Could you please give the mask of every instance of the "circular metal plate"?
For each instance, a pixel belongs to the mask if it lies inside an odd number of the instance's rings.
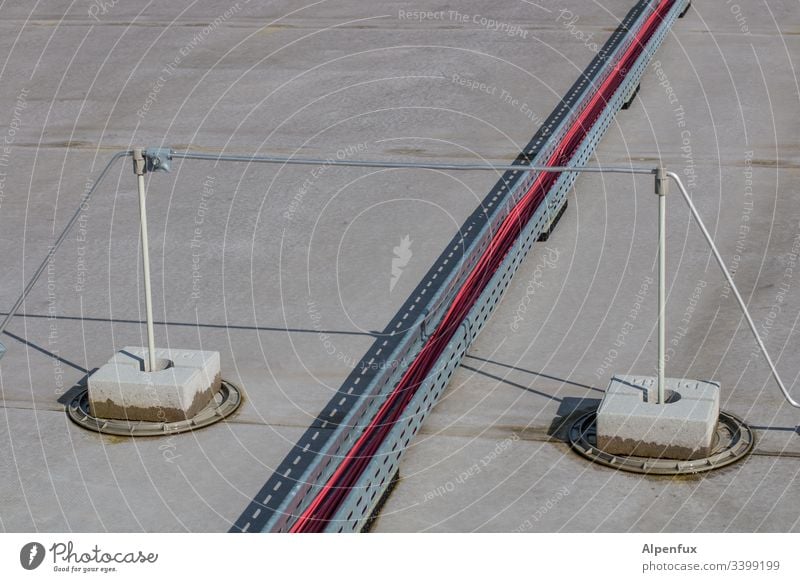
[[[744,422],[732,414],[720,412],[715,439],[716,443],[709,457],[692,460],[678,460],[608,454],[596,447],[596,410],[579,417],[569,430],[569,438],[572,448],[581,455],[599,464],[630,472],[658,475],[675,475],[699,473],[727,466],[747,456],[754,446],[755,440],[754,434]]]
[[[117,419],[94,418],[89,412],[88,399],[88,389],[80,393],[67,405],[67,413],[71,420],[86,429],[106,434],[122,436],[157,436],[170,435],[193,430],[213,424],[232,414],[239,406],[242,400],[240,389],[228,381],[222,380],[220,389],[209,404],[191,419],[173,422],[132,421]]]

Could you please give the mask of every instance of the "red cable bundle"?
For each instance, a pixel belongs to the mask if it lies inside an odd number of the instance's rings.
[[[290,532],[321,532],[333,516],[344,498],[355,484],[391,429],[400,418],[407,405],[438,359],[460,325],[485,288],[489,281],[559,175],[557,172],[539,174],[530,188],[504,220],[484,253],[457,294],[448,312],[370,423],[312,502],[291,527]],[[590,130],[661,22],[675,0],[662,0],[637,34],[630,46],[576,120],[547,162],[546,166],[563,166],[568,164],[585,136]]]

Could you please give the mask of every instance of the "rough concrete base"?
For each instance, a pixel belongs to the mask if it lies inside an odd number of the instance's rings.
[[[597,413],[597,446],[604,451],[613,454],[688,460],[708,456],[713,448],[719,413],[719,384],[715,382],[666,378],[667,404],[657,405],[657,381],[656,377],[615,376],[611,381]]]
[[[175,422],[193,417],[208,404],[219,389],[221,382],[219,353],[208,351],[165,349],[156,349],[156,357],[169,367],[152,372],[145,370],[146,348],[126,347],[90,376],[88,383],[90,413],[95,417],[158,422]]]

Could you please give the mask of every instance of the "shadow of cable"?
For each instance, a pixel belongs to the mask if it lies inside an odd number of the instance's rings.
[[[561,378],[515,366],[496,361],[467,354],[465,357],[471,359],[499,366],[505,368],[521,372],[535,376],[582,388],[598,392],[604,393],[605,390],[588,385],[575,382]]]
[[[559,403],[559,407],[547,430],[547,435],[564,442],[569,442],[569,431],[576,420],[587,413],[597,409],[601,402],[600,398],[590,398],[566,396],[561,398],[523,385],[485,371],[462,364],[461,367],[465,369],[514,387]],[[469,358],[497,365],[506,368],[524,372],[535,376],[578,387],[599,392],[605,391],[590,386],[569,381],[552,376],[531,371],[473,356],[465,356]]]
[[[210,329],[257,331],[282,332],[289,333],[313,333],[318,334],[363,336],[370,337],[380,337],[382,333],[375,331],[357,331],[323,330],[303,328],[295,328],[264,326],[228,324],[217,324],[189,322],[153,321],[155,325],[182,327],[192,327]],[[76,316],[54,316],[38,314],[17,313],[15,317],[38,319],[51,319],[69,321],[84,321],[106,323],[145,325],[144,320],[92,317],[86,316],[82,317]],[[1,316],[7,314],[0,311]]]
[[[6,330],[4,333],[10,337],[27,346],[74,369],[84,373],[88,373],[88,370],[77,364],[34,343],[22,337],[12,333]]]
[[[505,378],[491,374],[480,369],[474,368],[461,363],[461,368],[468,370],[481,375],[514,387],[533,394],[535,394],[561,403],[562,399],[547,393],[522,385],[511,381]]]
[[[800,425],[793,427],[776,427],[766,426],[748,425],[752,429],[766,431],[792,432],[800,436]]]

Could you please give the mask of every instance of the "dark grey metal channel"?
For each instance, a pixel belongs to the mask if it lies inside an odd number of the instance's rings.
[[[511,169],[506,172],[468,219],[317,418],[305,432],[231,528],[232,532],[286,531],[324,483],[381,404],[383,397],[395,384],[438,323],[475,263],[485,250],[495,230],[526,190],[525,185],[534,175]],[[655,2],[642,0],[634,6],[515,161],[514,165],[526,166],[548,155],[592,94],[591,86],[600,81],[622,52],[631,44],[632,32],[652,12]],[[380,497],[379,492],[388,482],[369,482],[369,495],[364,498],[363,511],[357,508],[349,509],[336,525],[335,530],[354,530],[366,516],[351,514],[366,511]],[[575,179],[575,173],[563,175],[554,187],[559,195],[549,196],[536,222],[547,227],[547,217],[555,216],[565,201],[566,191]],[[479,329],[466,329],[457,351],[461,356]],[[452,357],[447,369],[433,370],[439,384],[444,373],[448,379],[455,366]],[[633,93],[635,86],[625,86],[623,100]],[[430,395],[424,409],[429,411],[437,396]],[[499,293],[507,286],[510,274]],[[410,438],[415,429],[402,438]]]

